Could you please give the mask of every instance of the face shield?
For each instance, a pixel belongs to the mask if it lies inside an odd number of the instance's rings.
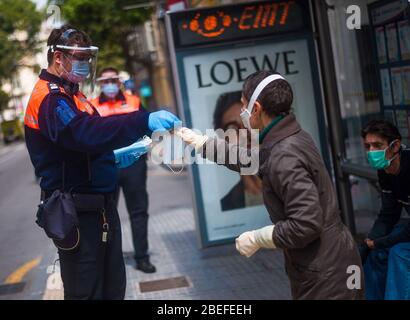
[[[89,95],[94,91],[95,83],[97,61],[98,47],[93,46],[83,47],[75,46],[55,45],[53,50],[62,52],[62,67],[63,71],[61,77],[73,83],[81,83],[81,90]]]
[[[96,79],[102,93],[109,98],[115,98],[120,90],[121,83],[119,75],[113,72],[107,72],[107,74]]]

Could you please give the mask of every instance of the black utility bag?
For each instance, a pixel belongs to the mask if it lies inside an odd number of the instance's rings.
[[[71,192],[72,190],[65,192],[65,162],[63,162],[62,169],[62,186],[61,190],[57,189],[48,197],[42,191],[42,200],[38,206],[37,217],[36,223],[42,228],[43,228],[48,237],[52,239],[57,248],[63,250],[72,250],[78,247],[80,237],[79,226],[79,222],[74,198]],[[90,180],[89,158],[87,153],[88,169],[88,179]]]
[[[79,222],[74,202],[71,193],[67,192],[63,192],[59,190],[55,190],[50,197],[44,200],[39,204],[37,214],[37,224],[44,229],[48,237],[54,240],[61,241],[65,239],[73,230],[74,228],[78,228]]]

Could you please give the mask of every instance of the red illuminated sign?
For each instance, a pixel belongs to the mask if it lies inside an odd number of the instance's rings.
[[[307,5],[307,1],[266,1],[263,2],[221,7],[212,9],[190,10],[175,14],[171,14],[171,20],[178,39],[181,46],[218,40],[230,40],[242,37],[265,35],[275,33],[299,30],[309,26],[309,13]]]

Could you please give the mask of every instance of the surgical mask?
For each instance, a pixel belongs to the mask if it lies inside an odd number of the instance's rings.
[[[164,137],[164,162],[167,166],[174,165],[183,165],[184,163],[184,143],[181,138],[173,134],[169,134]]]
[[[249,130],[251,130],[250,120],[253,107],[256,101],[260,94],[267,85],[276,80],[286,80],[285,78],[280,75],[276,74],[275,75],[271,75],[262,80],[255,89],[248,104],[247,108],[242,111],[240,115],[242,121],[245,128]]]
[[[148,136],[144,136],[143,138],[139,140],[135,143],[129,146],[114,150],[115,160],[116,164],[118,168],[125,168],[130,166],[134,163],[143,155],[150,151],[152,144],[152,140]]]
[[[106,97],[107,96],[109,98],[113,98],[117,95],[119,91],[119,87],[118,84],[112,83],[109,83],[102,85],[102,91]]]
[[[151,150],[151,161],[155,164],[165,164],[172,172],[177,174],[182,172],[185,166],[185,156],[184,147],[185,145],[181,138],[181,137],[169,132],[160,133],[154,133],[152,137],[153,141],[153,146]],[[180,166],[179,170],[175,171],[173,166]]]
[[[368,161],[371,167],[378,170],[382,170],[388,168],[391,164],[391,162],[398,156],[398,152],[391,160],[386,159],[386,152],[388,148],[389,148],[393,145],[395,141],[392,141],[388,147],[383,150],[380,150],[368,151],[367,154]]]
[[[62,76],[67,80],[73,83],[78,83],[84,81],[90,73],[90,69],[89,62],[87,61],[73,60],[72,63],[71,71],[67,72],[63,66],[65,73],[66,74]]]

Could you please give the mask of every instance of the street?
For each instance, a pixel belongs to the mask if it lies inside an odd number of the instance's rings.
[[[0,147],[0,212],[2,219],[0,226],[0,279],[4,285],[6,281],[10,286],[6,287],[2,286],[0,292],[0,299],[36,299],[41,298],[41,292],[47,272],[40,272],[48,266],[42,265],[54,254],[52,244],[35,222],[36,207],[39,201],[39,188],[35,181],[34,172],[24,143],[19,142]],[[13,294],[6,294],[10,290],[21,291]],[[12,286],[24,281],[24,285]]]
[[[154,1],[78,0],[74,1],[0,0],[0,300],[43,300],[119,298],[127,300],[245,300],[331,299],[410,300],[410,0],[361,0],[354,4],[347,0],[168,0]],[[41,223],[47,233],[36,222],[41,193],[45,202]],[[60,198],[55,197],[60,186],[67,193]],[[65,197],[71,191],[73,202]]]
[[[283,267],[283,256],[281,252],[266,250],[259,252],[250,259],[242,258],[232,244],[199,249],[197,243],[193,209],[187,172],[175,174],[163,167],[149,163],[148,170],[149,214],[149,251],[153,262],[157,267],[157,272],[153,274],[145,274],[134,269],[135,263],[132,258],[133,252],[130,225],[123,197],[120,198],[119,209],[122,224],[124,257],[126,265],[127,279],[126,299],[158,299],[162,300],[175,299],[290,299],[290,293],[288,280]],[[0,182],[2,190],[0,197],[0,210],[3,222],[0,227],[0,270],[1,274],[0,299],[63,299],[62,285],[58,273],[58,261],[56,264],[57,278],[50,273],[57,258],[56,250],[52,243],[35,223],[35,217],[39,196],[39,187],[35,182],[33,170],[24,143],[16,143],[11,145],[0,147]]]

